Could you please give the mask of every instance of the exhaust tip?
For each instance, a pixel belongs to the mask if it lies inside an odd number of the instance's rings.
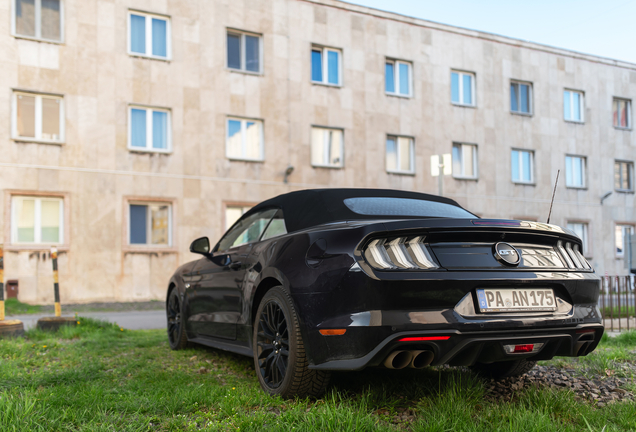
[[[417,350],[415,351],[411,351],[412,359],[409,365],[409,367],[417,369],[421,369],[426,367],[430,365],[434,358],[434,354],[432,351],[424,350]]]
[[[402,369],[406,367],[411,363],[412,357],[411,352],[407,351],[394,351],[387,357],[384,363],[385,367],[392,369]]]

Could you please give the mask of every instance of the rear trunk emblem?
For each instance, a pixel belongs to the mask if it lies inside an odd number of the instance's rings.
[[[506,265],[513,266],[517,266],[520,262],[520,254],[514,247],[507,243],[499,242],[494,245],[493,250],[493,254],[496,259],[500,262]]]

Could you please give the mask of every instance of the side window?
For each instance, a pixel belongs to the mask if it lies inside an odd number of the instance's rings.
[[[264,240],[286,234],[287,232],[283,216],[282,210],[276,214],[267,227],[263,235],[261,240]]]
[[[215,251],[222,251],[248,243],[250,243],[258,240],[272,218],[279,209],[271,209],[255,213],[240,219],[224,236],[219,243]]]

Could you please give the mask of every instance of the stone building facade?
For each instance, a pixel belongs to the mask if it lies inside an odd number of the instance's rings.
[[[196,258],[187,251],[191,240],[204,235],[217,240],[232,219],[251,205],[281,193],[306,188],[340,187],[391,188],[437,193],[439,180],[431,175],[431,155],[452,154],[452,174],[444,177],[444,193],[481,217],[546,220],[557,170],[561,171],[550,222],[585,232],[588,258],[600,274],[627,274],[622,238],[635,224],[633,166],[636,138],[632,129],[631,100],[636,94],[636,65],[403,16],[331,0],[108,0],[6,0],[0,6],[0,106],[0,185],[3,195],[0,230],[5,249],[5,279],[18,281],[21,301],[51,303],[53,295],[49,246],[58,244],[62,302],[123,301],[162,299],[170,276],[178,265]]]

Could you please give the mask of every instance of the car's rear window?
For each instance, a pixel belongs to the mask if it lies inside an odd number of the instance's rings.
[[[425,217],[430,218],[475,218],[476,216],[461,208],[450,204],[438,202],[405,198],[371,197],[361,197],[357,198],[348,198],[344,200],[344,204],[352,211],[360,215],[381,216]]]

